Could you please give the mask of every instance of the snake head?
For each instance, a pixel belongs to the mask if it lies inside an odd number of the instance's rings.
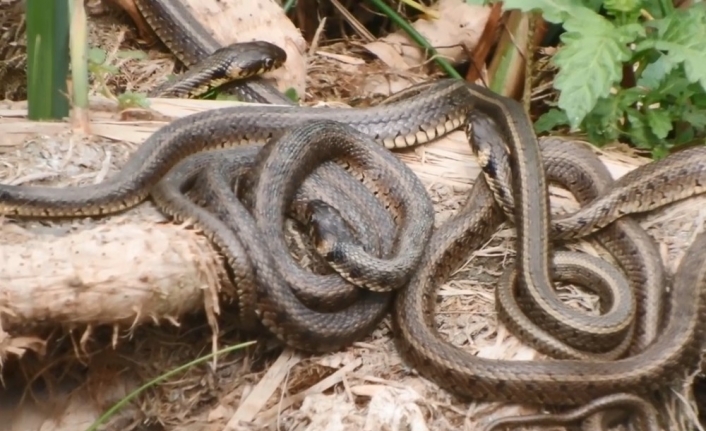
[[[315,199],[307,202],[305,212],[309,228],[309,233],[316,249],[317,253],[329,262],[337,260],[336,253],[338,243],[345,242],[356,242],[355,238],[347,224],[338,210],[322,200]]]
[[[224,60],[226,75],[236,79],[242,79],[262,74],[271,71],[280,67],[284,64],[287,58],[286,52],[278,46],[266,41],[251,41],[232,44],[219,49],[213,55],[217,55]]]

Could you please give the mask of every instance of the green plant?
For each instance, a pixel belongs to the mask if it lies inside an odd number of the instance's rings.
[[[56,120],[66,117],[69,112],[69,101],[67,97],[67,83],[69,55],[69,23],[68,0],[61,1],[49,0],[29,0],[25,3],[26,11],[27,57],[27,78],[28,118],[32,120]]]
[[[122,94],[114,96],[107,84],[109,78],[119,73],[118,67],[108,61],[108,53],[103,49],[95,47],[88,48],[88,70],[98,83],[99,91],[106,97],[117,99],[120,109],[131,107],[149,108],[149,103],[145,94],[126,91]],[[121,50],[116,53],[116,58],[127,59],[143,59],[147,57],[144,52],[136,50]]]
[[[178,367],[167,372],[153,379],[134,390],[117,402],[87,428],[86,431],[97,431],[101,425],[139,395],[147,389],[161,383],[167,379],[177,374],[187,370],[208,360],[214,358],[223,354],[233,352],[255,344],[257,341],[250,341],[227,347],[207,355],[205,355]]]
[[[563,25],[565,31],[560,38],[562,45],[551,60],[558,70],[553,85],[560,92],[557,105],[541,116],[534,125],[537,132],[546,132],[558,126],[567,125],[572,131],[583,130],[593,144],[599,145],[620,140],[651,151],[654,158],[662,158],[671,148],[703,137],[706,126],[706,5],[698,1],[686,9],[676,9],[670,0],[504,0],[503,8],[541,12],[545,20]],[[465,0],[470,3],[483,3],[478,1]],[[605,14],[598,13],[602,5]],[[634,85],[622,84],[632,81]]]

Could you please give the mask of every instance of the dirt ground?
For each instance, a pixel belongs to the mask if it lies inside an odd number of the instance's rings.
[[[409,368],[396,352],[389,317],[370,336],[339,352],[323,355],[305,355],[281,348],[274,340],[241,332],[228,318],[235,312],[224,302],[219,316],[218,343],[221,347],[257,338],[258,344],[220,358],[218,362],[194,366],[145,391],[110,421],[110,429],[140,430],[157,429],[220,430],[236,419],[243,421],[229,429],[324,430],[474,430],[491,418],[538,411],[527,407],[497,403],[468,403],[459,401]],[[44,357],[30,353],[4,364],[3,376],[7,389],[0,405],[0,417],[17,429],[81,429],[130,391],[161,374],[211,352],[213,328],[206,313],[197,310],[169,324],[122,327],[117,333],[110,325],[97,327],[87,334],[84,328],[67,326],[65,331],[37,332],[36,337],[49,339]],[[116,123],[114,114],[92,117],[98,131],[95,136],[77,137],[66,124],[30,124],[22,117],[25,104],[8,100],[0,103],[0,182],[65,186],[93,183],[116,173],[136,146],[164,122]],[[465,265],[439,289],[437,324],[442,337],[482,357],[524,360],[543,357],[517,340],[496,322],[493,290],[500,274],[514,261],[514,232],[505,225],[483,248],[469,255]],[[94,234],[102,227],[133,236],[124,241],[138,241],[144,225],[166,230],[166,248],[183,246],[167,242],[177,237],[191,250],[200,249],[213,262],[215,253],[198,232],[175,226],[147,202],[124,215],[110,220],[74,220],[62,223],[0,221],[0,244],[9,245],[16,234],[35,243],[86,233],[86,241],[105,241]],[[421,177],[434,203],[437,227],[462,204],[479,170],[460,131],[438,142],[399,155]],[[120,72],[93,84],[94,91],[106,87],[115,92],[145,90],[173,71],[174,59],[161,46],[147,49],[136,41],[134,27],[125,15],[97,9],[90,17],[91,44],[108,51],[132,49],[148,53],[146,58],[120,58],[115,65]],[[367,99],[360,81],[367,76],[390,74],[378,61],[365,61],[343,68],[335,55],[352,54],[351,42],[322,44],[308,62],[306,105],[328,100],[360,105]],[[695,198],[638,218],[659,244],[667,269],[671,274],[706,217],[705,198]],[[671,430],[701,429],[692,376],[688,376],[656,401]],[[647,161],[618,143],[600,150],[601,156],[616,177]],[[598,298],[573,286],[561,288],[562,299],[582,309],[596,312]],[[566,192],[552,188],[552,206],[555,211],[568,211],[576,207]],[[597,245],[581,243],[574,247],[595,254]],[[145,256],[143,265],[154,263],[163,256]]]

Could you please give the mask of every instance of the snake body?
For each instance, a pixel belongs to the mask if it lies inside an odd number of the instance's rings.
[[[428,142],[460,126],[469,111],[478,110],[494,119],[509,145],[518,251],[516,272],[511,273],[525,289],[524,299],[543,314],[564,319],[552,311],[563,307],[544,294],[551,291],[548,199],[542,157],[529,119],[519,103],[472,84],[443,79],[408,97],[368,109],[311,108],[290,106],[232,107],[196,114],[176,120],[153,134],[130,158],[121,171],[101,184],[65,189],[0,185],[0,214],[13,216],[54,217],[103,215],[130,208],[151,195],[169,213],[177,217],[193,216],[196,208],[186,205],[173,191],[192,179],[198,169],[187,158],[203,151],[248,144],[271,144],[250,169],[257,170],[253,217],[224,184],[216,188],[219,214],[203,224],[233,264],[250,268],[237,274],[244,286],[256,286],[243,300],[253,304],[259,321],[286,343],[306,350],[323,351],[338,348],[369,332],[382,315],[390,293],[365,291],[348,308],[330,313],[316,312],[301,304],[280,272],[269,247],[261,241],[245,241],[255,233],[270,229],[268,239],[281,235],[273,226],[281,221],[295,190],[276,183],[279,174],[293,175],[312,166],[296,166],[305,159],[300,153],[293,166],[277,162],[275,142],[302,141],[332,134],[343,142],[360,133],[355,142],[367,142],[362,135],[391,150]],[[697,323],[706,310],[706,269],[700,265],[706,250],[706,234],[698,235],[677,272],[665,327],[653,342],[634,355],[616,360],[575,360],[544,362],[496,361],[473,357],[440,340],[433,326],[434,287],[448,273],[461,252],[491,234],[503,217],[486,182],[478,180],[459,216],[453,218],[433,234],[423,255],[409,249],[401,270],[389,285],[404,284],[408,268],[420,267],[395,301],[395,319],[402,349],[423,374],[457,394],[479,400],[496,399],[553,404],[578,404],[616,392],[645,393],[666,383],[673,376],[695,362],[705,334]],[[642,174],[634,174],[637,180],[612,186],[628,200],[608,204],[612,208],[623,205],[611,215],[596,207],[580,211],[581,222],[607,226],[632,205],[636,190],[647,191],[654,187],[635,185]],[[690,172],[680,168],[672,178],[695,177],[686,193],[671,192],[657,200],[660,204],[700,192],[703,153],[693,150]],[[164,22],[184,22],[183,10],[168,8],[149,18],[150,6],[179,4],[175,1],[136,2],[152,27],[164,27]],[[423,240],[428,213],[411,222]],[[222,47],[212,44],[205,52],[209,56]],[[677,163],[668,157],[661,166]],[[267,208],[268,195],[276,205]],[[271,186],[276,192],[274,197],[266,193]],[[340,270],[350,277],[350,270],[340,266]],[[371,286],[387,284],[378,279]],[[161,39],[174,50],[167,37]],[[328,256],[334,262],[340,262],[337,256]],[[166,183],[159,183],[167,172]]]
[[[450,272],[466,250],[476,247],[493,232],[502,220],[502,213],[489,186],[482,179],[475,183],[467,202],[456,216],[434,233],[419,270],[406,289],[401,291],[395,304],[395,319],[400,347],[406,357],[426,376],[457,395],[478,400],[495,400],[558,405],[576,405],[618,392],[645,394],[666,384],[686,367],[695,367],[704,338],[704,329],[698,324],[706,311],[706,269],[700,263],[706,250],[706,234],[700,234],[691,246],[676,275],[666,324],[657,338],[642,351],[618,360],[512,361],[490,360],[473,356],[440,339],[434,327],[433,312],[435,301],[434,289]],[[527,126],[514,121],[525,117],[515,112],[514,102],[498,98],[495,103],[511,105],[509,109],[498,108],[504,115],[490,114],[502,128],[511,152],[518,248],[517,268],[512,271],[520,284],[535,285],[549,282],[549,221],[547,204],[546,179],[536,140]],[[670,202],[670,193],[643,184],[642,192],[652,192],[662,205]],[[691,179],[697,181],[705,174],[694,159],[695,170],[677,173],[691,172]],[[668,158],[652,165],[667,168],[672,162]],[[546,298],[528,298],[524,300],[546,301]],[[682,186],[669,183],[673,188]]]
[[[590,316],[568,307],[558,298],[550,284],[540,284],[535,292],[518,289],[517,295],[523,297],[526,312],[539,327],[533,325],[527,329],[519,325],[519,320],[515,321],[513,327],[534,334],[538,328],[540,333],[548,332],[551,336],[562,339],[562,345],[591,352],[603,353],[610,350],[615,354],[622,352],[628,346],[622,341],[632,334],[636,306],[630,289],[614,289],[613,294],[603,295],[601,305],[610,305],[610,309],[598,316]],[[513,177],[509,164],[510,157],[496,123],[479,112],[470,112],[467,132],[474,152],[478,158],[486,180],[506,216],[510,221],[514,220],[514,200],[512,183]],[[568,274],[595,274],[600,270],[603,279],[614,278],[609,271],[601,270],[594,265],[581,271],[577,268],[577,264],[590,263],[584,254],[575,254],[573,260],[570,254],[563,253],[560,257],[568,262],[573,268]],[[516,296],[514,291],[506,292],[500,287],[496,290],[499,299]],[[584,285],[589,288],[601,287],[601,283],[591,283],[584,279]],[[500,313],[506,321],[519,313]],[[592,184],[593,182],[577,182],[574,175],[570,184]],[[547,302],[541,306],[533,299],[538,296]],[[606,283],[606,288],[617,287],[619,283]],[[558,164],[559,167],[576,165],[564,162]],[[561,272],[555,271],[555,275],[560,276]]]
[[[154,97],[192,98],[204,95],[210,91],[223,85],[256,76],[279,67],[286,61],[286,52],[275,45],[262,41],[252,41],[254,42],[239,43],[223,47],[216,50],[197,66],[188,70],[173,81],[168,81],[154,88],[148,95]]]
[[[308,122],[320,120],[332,120],[346,124],[371,137],[386,148],[399,148],[426,143],[459,127],[466,113],[472,106],[472,99],[465,83],[452,80],[438,81],[429,91],[398,103],[362,109],[267,106],[236,106],[203,112],[180,118],[161,128],[152,135],[133,153],[120,171],[102,183],[59,190],[53,187],[24,187],[0,185],[0,214],[36,217],[66,217],[103,215],[125,210],[143,201],[157,182],[176,162],[197,152],[246,144],[263,144],[289,130]]]
[[[262,41],[256,42],[257,48],[250,51],[244,50],[237,44],[226,46],[221,45],[206,28],[198,22],[180,0],[134,0],[141,15],[168,49],[189,69],[187,73],[152,90],[152,97],[186,96],[191,97],[202,95],[212,87],[224,85],[224,90],[235,93],[242,101],[270,104],[295,105],[292,101],[261,77],[255,75],[269,70],[268,66],[260,62],[271,61],[273,66],[284,61],[286,55],[282,49],[273,44]],[[230,70],[229,78],[225,80],[225,71],[235,68],[248,73],[237,76],[237,70]]]
[[[160,178],[178,161],[203,150],[249,143],[263,143],[312,121],[331,119],[348,125],[389,148],[425,142],[445,133],[463,122],[460,116],[475,108],[489,113],[511,138],[508,142],[537,143],[525,115],[517,103],[501,97],[484,88],[451,80],[442,80],[416,95],[389,104],[363,109],[346,109],[263,106],[251,108],[231,107],[193,115],[176,120],[153,134],[130,158],[121,171],[100,184],[66,189],[0,185],[0,212],[7,215],[47,217],[108,214],[133,206],[146,198]],[[422,361],[422,369],[430,376],[451,376],[441,380],[466,394],[487,397],[497,389],[497,396],[527,393],[517,389],[526,385],[538,402],[554,394],[562,393],[560,402],[572,402],[574,397],[590,398],[591,394],[610,392],[613,387],[630,387],[637,380],[657,376],[666,368],[676,369],[682,362],[682,352],[698,344],[693,321],[700,311],[700,297],[696,288],[703,280],[695,265],[686,269],[675,298],[689,303],[682,309],[680,304],[670,308],[682,310],[667,326],[669,338],[662,337],[632,363],[633,369],[611,372],[605,375],[598,362],[574,362],[532,366],[527,372],[502,378],[505,367],[527,367],[527,364],[484,362],[479,373],[469,373],[466,357],[437,340],[425,329],[429,311],[423,299],[432,293],[424,292],[440,280],[436,274],[439,265],[448,266],[452,260],[447,253],[450,246],[463,246],[467,232],[475,232],[480,239],[494,229],[498,217],[490,191],[476,186],[469,201],[468,216],[451,222],[430,239],[430,248],[420,263],[419,271],[399,297],[396,306],[397,320],[403,329],[400,334]],[[522,211],[532,207],[535,211],[519,219],[518,233],[539,235],[549,224],[539,197],[546,185],[541,181],[525,187],[524,199],[515,199],[516,208]],[[535,267],[550,283],[548,267],[543,269],[542,261],[548,264],[548,239],[535,239],[532,247],[518,234],[523,252],[518,259],[525,267],[520,279],[533,281]],[[542,167],[538,152],[517,170],[515,180],[525,181],[532,166]],[[556,389],[558,379],[577,382],[578,390],[587,385],[594,391]],[[659,367],[646,370],[647,376],[633,377],[640,364],[653,364],[657,360]],[[290,322],[285,318],[270,319],[282,329]],[[620,362],[609,362],[606,367],[620,366]],[[524,154],[513,154],[513,159],[524,159]],[[696,283],[688,287],[688,277]],[[469,387],[457,383],[469,382]],[[511,113],[505,105],[513,107]]]
[[[234,183],[255,165],[256,157],[263,145],[246,145],[237,148],[214,150],[197,154],[180,162],[164,176],[152,190],[151,196],[156,205],[165,213],[177,221],[194,223],[218,248],[226,258],[234,284],[237,288],[238,309],[240,313],[239,325],[244,329],[253,330],[262,327],[256,315],[255,286],[255,276],[243,243],[261,241],[258,231],[245,229],[245,233],[238,235],[228,226],[232,219],[225,215],[234,211],[250,220],[251,216],[243,210],[239,200],[225,210],[223,202],[231,198]],[[321,198],[326,199],[328,205],[349,210],[350,199],[359,200],[372,195],[365,193],[364,186],[332,162],[321,166],[306,180],[295,196],[295,201],[313,202]],[[288,283],[302,303],[315,310],[325,308],[323,303],[338,300],[342,297],[348,306],[358,298],[359,290],[340,292],[341,277],[321,276],[306,272],[294,262],[284,274],[284,282]],[[381,202],[368,201],[363,207],[357,207],[354,212],[341,217],[353,227],[362,244],[370,244],[371,249],[381,253],[391,247],[388,236],[381,238],[369,233],[375,233],[374,224],[385,223],[385,211],[382,215],[373,204]],[[389,302],[388,297],[385,301],[375,302],[368,301],[371,310],[378,310],[369,317],[375,322]],[[326,303],[326,312],[335,307],[342,309],[342,305]],[[295,288],[302,284],[312,290],[301,292]],[[319,212],[307,213],[307,217],[318,216]],[[188,192],[194,192],[194,200],[187,197]],[[301,218],[305,212],[293,211]],[[340,229],[332,231],[342,237]],[[325,291],[326,297],[315,297]],[[332,222],[332,217],[326,217],[326,222]],[[360,321],[365,321],[365,316],[359,316]],[[371,210],[368,215],[363,210]],[[354,287],[347,284],[345,288]]]
[[[378,196],[387,195],[386,201],[395,204],[393,211],[400,225],[396,256],[381,259],[368,253],[357,244],[349,242],[334,242],[325,254],[326,261],[344,278],[361,287],[380,292],[395,290],[405,284],[419,260],[431,233],[434,216],[432,203],[419,178],[391,153],[378,146],[366,135],[348,126],[331,121],[319,121],[287,133],[278,143],[268,144],[257,157],[269,160],[260,164],[252,173],[253,183],[245,183],[252,193],[254,202],[254,215],[265,238],[271,238],[268,242],[277,263],[285,260],[287,251],[282,235],[271,229],[280,229],[284,222],[285,209],[290,203],[286,199],[294,194],[299,186],[315,167],[326,161],[345,160],[349,166],[357,166],[378,184]],[[272,160],[282,163],[275,169],[271,166]],[[366,268],[365,274],[361,272],[361,268]]]
[[[253,161],[252,151],[230,152],[222,150],[211,156],[207,152],[181,162],[159,183],[154,193],[159,206],[168,209],[184,204],[182,190],[198,171],[205,171],[217,222],[209,213],[189,211],[197,217],[199,226],[206,230],[224,252],[231,266],[244,276],[237,281],[242,288],[249,287],[251,291],[238,293],[251,301],[254,309],[265,326],[286,342],[303,349],[316,351],[336,349],[355,340],[372,329],[384,315],[391,299],[389,292],[363,292],[357,300],[343,310],[325,313],[317,312],[302,305],[291,290],[282,274],[286,273],[286,246],[282,229],[285,214],[299,185],[310,172],[330,159],[322,159],[321,155],[332,159],[337,157],[381,166],[379,183],[389,183],[391,178],[402,179],[404,201],[411,202],[414,195],[424,195],[423,186],[405,165],[367,137],[347,126],[326,122],[318,122],[305,125],[267,144]],[[402,221],[397,259],[409,268],[397,268],[393,276],[404,280],[421,256],[426,240],[431,235],[432,211],[431,202],[421,199],[404,216],[414,221],[423,220],[427,223]],[[253,216],[233,192],[233,183],[246,169],[252,169],[258,182],[254,187]],[[306,156],[292,156],[302,151],[319,155],[319,160],[301,163]],[[288,176],[288,181],[270,179],[271,174]],[[245,258],[239,255],[247,256],[253,269],[243,268]],[[326,145],[335,147],[335,151],[323,151]],[[299,171],[289,168],[297,160]],[[352,256],[367,255],[362,249]],[[399,283],[395,278],[390,278],[390,284]],[[204,163],[210,163],[209,170],[204,170]],[[386,161],[380,164],[379,157]]]
[[[618,409],[623,413],[627,410],[632,410],[640,416],[640,428],[634,428],[646,431],[657,431],[661,429],[658,421],[656,409],[651,404],[640,397],[634,395],[621,393],[603,397],[566,413],[530,415],[495,419],[484,427],[483,431],[489,431],[514,427],[523,427],[544,425],[549,426],[555,426],[568,425],[580,420],[586,421],[581,428],[584,431],[603,431],[611,428],[613,419],[621,415],[602,415],[603,412]]]
[[[630,281],[632,289],[618,289],[607,295],[601,295],[601,305],[610,309],[595,317],[579,313],[560,302],[552,290],[543,296],[554,296],[553,308],[544,313],[540,310],[524,310],[528,314],[534,314],[531,320],[520,311],[512,281],[501,283],[495,291],[500,319],[517,334],[532,334],[532,343],[539,350],[554,357],[581,359],[593,357],[606,359],[618,357],[632,345],[634,351],[638,351],[654,340],[660,324],[663,306],[662,293],[665,280],[660,257],[653,239],[632,219],[619,219],[595,235],[619,263]],[[559,138],[543,142],[543,159],[548,180],[564,185],[583,204],[596,201],[612,183],[612,178],[603,164],[586,147],[568,144]],[[474,153],[478,156],[486,181],[507,218],[512,219],[515,208],[508,153],[492,119],[472,112],[469,117],[475,125],[471,130]],[[577,264],[589,262],[583,253],[563,254],[559,256],[577,269]],[[567,276],[574,275],[592,275],[599,271],[604,272],[603,281],[614,275],[595,267],[589,271],[576,269],[566,272]],[[603,286],[601,282],[592,282],[584,279],[583,286],[593,289]],[[551,223],[552,233],[560,218],[553,215]],[[572,339],[583,339],[581,343],[566,342]],[[615,282],[605,286],[616,288],[620,283]],[[555,276],[561,278],[562,274],[555,269]],[[613,342],[606,345],[604,339],[609,339]],[[640,299],[635,302],[634,291]],[[527,300],[526,305],[533,306],[532,302]],[[583,334],[575,335],[581,329]]]

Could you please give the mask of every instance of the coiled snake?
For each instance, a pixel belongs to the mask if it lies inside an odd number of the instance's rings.
[[[408,285],[398,293],[394,314],[402,351],[421,373],[454,393],[480,400],[495,399],[573,405],[618,392],[644,393],[662,386],[677,373],[695,365],[704,334],[697,321],[706,312],[706,267],[699,266],[706,253],[706,234],[698,235],[677,272],[665,329],[657,335],[659,315],[643,297],[635,306],[639,324],[633,324],[639,340],[632,347],[637,354],[613,361],[597,358],[547,362],[501,362],[472,357],[440,339],[433,328],[434,290],[465,249],[474,247],[502,221],[502,214],[486,181],[477,181],[465,207],[429,238],[433,215],[426,191],[405,167],[373,143],[392,149],[426,143],[460,126],[468,113],[483,112],[498,124],[495,134],[509,143],[513,202],[503,204],[506,212],[514,210],[518,244],[517,269],[508,274],[508,287],[517,279],[525,291],[523,300],[536,308],[544,320],[557,319],[543,327],[544,350],[562,349],[566,357],[580,355],[552,340],[565,332],[580,335],[595,330],[594,323],[571,326],[561,306],[550,298],[550,226],[544,166],[529,119],[518,103],[474,84],[442,79],[410,97],[367,109],[310,108],[293,106],[230,107],[192,115],[177,120],[157,131],[133,154],[119,173],[97,185],[65,189],[0,185],[0,214],[12,216],[46,217],[103,215],[133,207],[151,194],[159,206],[176,217],[196,216],[226,254],[232,266],[245,268],[235,274],[243,286],[255,286],[253,291],[242,290],[241,304],[252,304],[259,321],[286,343],[311,351],[335,350],[368,333],[381,318],[391,298],[390,292],[361,291],[353,305],[334,311],[320,311],[304,306],[290,289],[280,262],[272,258],[273,248],[256,238],[265,232],[272,241],[282,237],[279,224],[305,176],[330,158],[308,159],[303,151],[307,142],[341,142],[346,149],[339,157],[379,167],[379,184],[399,191],[390,193],[389,201],[402,208],[396,218],[397,233],[392,244],[381,240],[378,255],[365,257],[367,262],[395,262],[394,257],[404,257],[369,285],[374,288]],[[583,230],[589,221],[602,228],[627,212],[652,209],[635,205],[635,191],[655,193],[654,207],[702,192],[706,181],[706,148],[696,147],[644,168],[611,185],[607,196],[617,196],[605,206],[594,204],[575,216]],[[251,173],[214,176],[209,180],[220,218],[205,212],[200,216],[179,197],[187,183],[193,183],[200,166],[210,161],[192,155],[208,150],[248,144],[267,145],[229,160],[221,169]],[[376,245],[359,238],[348,238],[343,229],[329,250],[355,250],[363,256]],[[621,340],[633,330],[616,321],[613,341],[594,343],[619,354],[628,348]],[[252,213],[225,190],[238,177],[254,188],[242,194]],[[674,181],[690,181],[689,186],[673,187],[673,183],[661,182],[662,189],[641,179],[655,170]],[[493,129],[471,115],[469,136]],[[368,272],[338,267],[349,280],[358,281]],[[627,254],[623,265],[644,266],[644,255]],[[342,263],[355,254],[331,254],[329,260]],[[280,150],[298,147],[288,165]],[[504,303],[507,316],[517,317],[512,304]],[[661,275],[635,275],[629,281],[648,276],[661,283]],[[601,232],[606,243],[612,242],[610,230]],[[228,226],[223,222],[225,216],[236,216]],[[525,320],[510,324],[527,329]],[[566,235],[574,228],[554,228]],[[598,208],[615,208],[613,216]],[[285,186],[283,178],[299,178]],[[244,320],[255,320],[254,315],[243,315]]]

